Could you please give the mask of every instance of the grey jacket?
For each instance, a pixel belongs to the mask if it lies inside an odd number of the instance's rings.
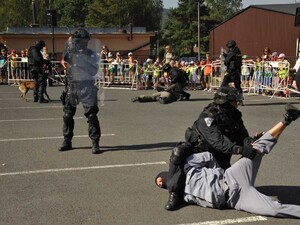
[[[184,194],[184,198],[186,202],[191,203],[195,203],[203,207],[218,208],[223,208],[226,204],[225,192],[227,187],[224,183],[224,169],[220,168],[212,154],[208,152],[203,152],[201,153],[193,154],[186,159],[187,161],[184,168],[186,175],[186,181]]]

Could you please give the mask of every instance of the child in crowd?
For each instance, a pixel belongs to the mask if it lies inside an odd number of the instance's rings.
[[[8,59],[7,50],[4,48],[1,49],[0,62],[0,70],[1,80],[1,84],[8,84],[7,70],[8,66]]]
[[[124,82],[124,65],[123,60],[120,53],[118,51],[116,54],[115,62],[117,65],[117,74],[119,81],[122,85]]]
[[[186,68],[186,73],[188,74],[189,84],[189,89],[192,90],[196,90],[196,86],[197,76],[196,71],[197,67],[195,65],[194,61],[192,61],[188,64],[190,65]]]
[[[12,49],[11,53],[8,58],[10,59],[10,69],[12,78],[14,82],[14,85],[17,85],[17,79],[19,79],[20,78],[18,74],[17,75],[18,69],[18,63],[17,61],[19,60],[19,56],[17,54],[15,49]]]
[[[152,66],[153,73],[154,89],[156,90],[159,84],[159,80],[161,76],[161,66],[160,66],[158,61],[155,61],[153,67]]]
[[[249,89],[249,82],[251,78],[251,70],[252,70],[254,65],[254,61],[252,59],[248,59],[248,56],[246,55],[245,54],[242,58],[242,65],[241,69],[242,81],[242,85],[244,89],[244,91],[248,91]]]
[[[206,54],[206,58],[205,65],[203,71],[204,78],[204,82],[205,88],[204,86],[204,91],[210,91],[211,78],[212,72],[212,60],[209,54]]]

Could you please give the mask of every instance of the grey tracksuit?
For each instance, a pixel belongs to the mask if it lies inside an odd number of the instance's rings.
[[[242,158],[225,171],[219,167],[211,153],[205,152],[191,155],[187,158],[187,162],[185,166],[186,176],[185,196],[184,199],[188,202],[192,202],[204,207],[221,208],[227,204],[228,207],[256,214],[278,217],[295,217],[300,218],[300,205],[282,204],[275,200],[257,191],[254,185],[258,170],[262,159],[262,155],[252,160],[246,158]],[[268,154],[277,142],[277,139],[272,137],[268,131],[267,133],[254,143],[253,147],[264,154]],[[224,194],[228,192],[228,196]]]
[[[171,92],[165,91],[160,91],[162,92],[157,92],[151,95],[143,95],[139,96],[139,101],[142,102],[153,102],[158,100],[158,98],[162,98],[166,103],[172,102],[177,100],[176,99],[175,96],[170,93]]]

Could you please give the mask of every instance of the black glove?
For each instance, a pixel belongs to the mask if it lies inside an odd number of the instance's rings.
[[[255,149],[250,145],[246,145],[244,146],[239,148],[239,154],[240,154],[244,157],[251,159],[254,159],[257,153],[257,150]]]
[[[246,145],[252,146],[250,145],[256,140],[254,138],[250,137],[246,137],[243,142],[244,147]]]
[[[264,135],[265,132],[260,132],[262,133],[258,133],[254,135],[253,140],[254,141],[258,140],[260,138]]]

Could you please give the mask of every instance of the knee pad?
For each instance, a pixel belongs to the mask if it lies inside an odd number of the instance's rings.
[[[73,121],[73,114],[67,112],[67,113],[64,114],[63,119],[65,123],[69,123]]]
[[[170,158],[170,162],[176,165],[181,165],[185,162],[186,156],[186,146],[182,145],[178,145],[173,148],[172,153]]]
[[[90,114],[88,117],[88,121],[86,122],[94,124],[99,124],[99,122],[98,118],[96,114]]]

